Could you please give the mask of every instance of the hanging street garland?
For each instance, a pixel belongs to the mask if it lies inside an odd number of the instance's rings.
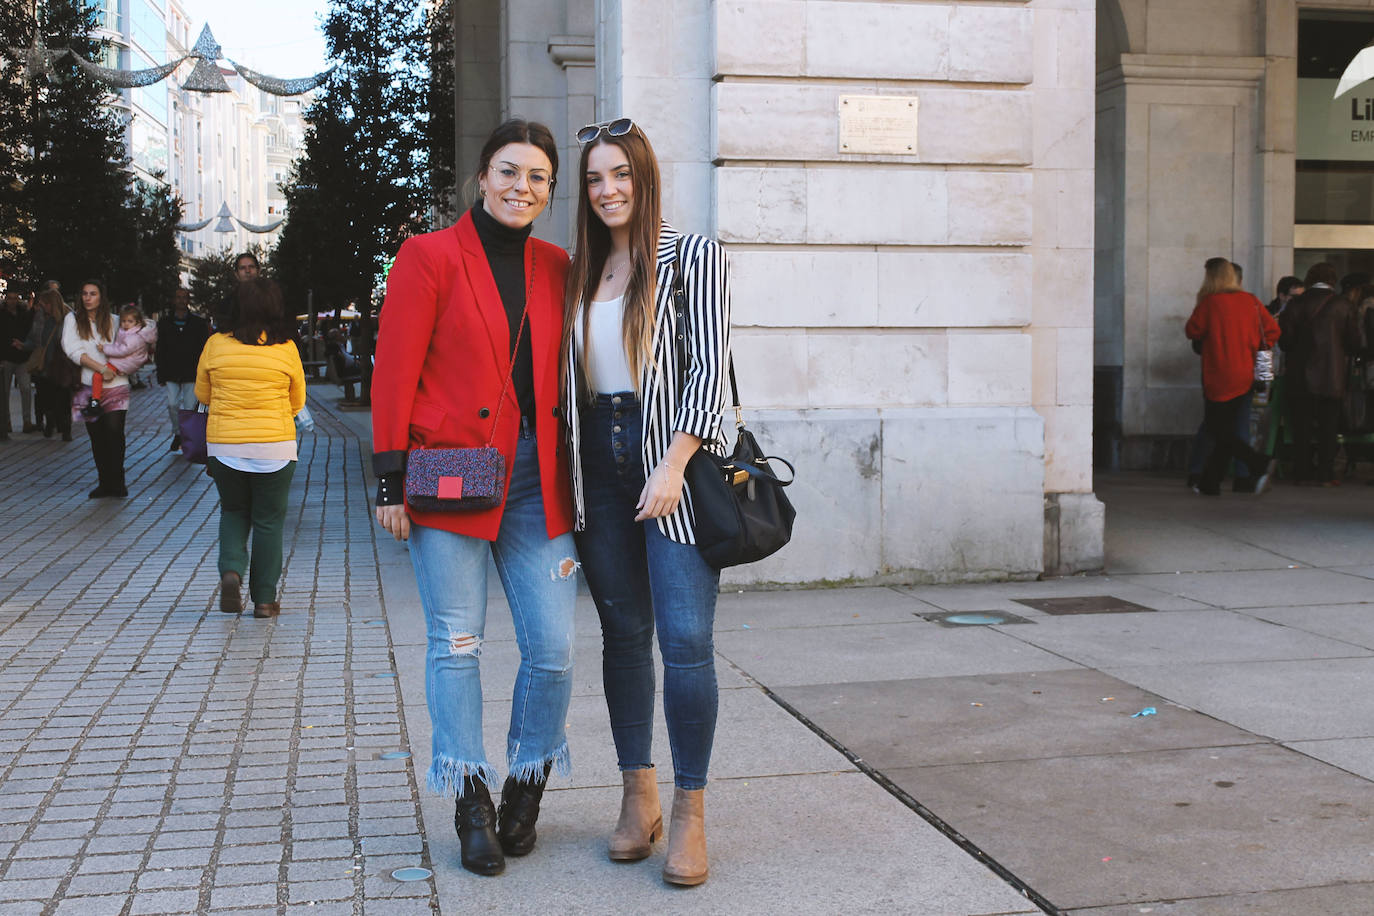
[[[52,78],[54,64],[69,58],[86,74],[112,88],[124,89],[152,85],[168,77],[185,61],[195,59],[195,66],[182,84],[183,89],[203,93],[231,92],[217,63],[224,56],[207,23],[203,28],[191,53],[167,64],[145,69],[129,70],[99,66],[69,49],[51,49],[44,46],[40,38],[36,37],[32,46],[25,48],[8,48],[10,56],[23,62],[28,79]],[[299,95],[323,85],[334,68],[307,78],[283,79],[263,74],[229,60],[228,62],[244,80],[266,93],[279,96]]]

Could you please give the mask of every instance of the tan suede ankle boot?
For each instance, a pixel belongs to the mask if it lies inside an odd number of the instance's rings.
[[[618,822],[609,842],[609,859],[616,861],[636,861],[649,857],[653,843],[662,835],[662,814],[657,785],[655,768],[622,770],[623,794]]]
[[[687,886],[698,885],[706,881],[708,874],[706,839],[704,827],[704,789],[690,790],[675,788],[666,861],[663,870],[663,879],[668,883]]]

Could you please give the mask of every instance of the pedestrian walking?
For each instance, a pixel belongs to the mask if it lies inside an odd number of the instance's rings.
[[[11,285],[6,288],[0,310],[0,405],[3,409],[3,415],[0,419],[0,438],[6,438],[13,430],[10,403],[10,391],[17,386],[20,393],[22,431],[26,433],[38,430],[33,421],[31,378],[27,368],[29,351],[24,348],[33,320],[32,310],[17,286]]]
[[[169,451],[180,451],[179,410],[195,410],[197,403],[195,392],[196,368],[202,351],[210,333],[208,321],[190,312],[190,291],[180,287],[174,294],[172,309],[159,320],[157,328],[156,377],[165,390],[172,431]]]
[[[695,548],[690,493],[684,486],[684,467],[701,444],[724,450],[720,424],[729,351],[729,287],[724,250],[709,238],[680,234],[661,218],[661,177],[650,141],[628,118],[582,128],[577,137],[582,145],[575,252],[568,278],[565,333],[565,404],[571,436],[578,550],[603,629],[603,679],[623,787],[620,816],[609,842],[609,857],[620,862],[645,858],[663,827],[651,745],[655,687],[652,641],[656,629],[664,666],[663,702],[674,769],[674,794],[664,880],[694,886],[708,877],[703,801],[718,706],[712,631],[719,577]],[[688,300],[681,320],[673,307],[674,274],[680,271]],[[676,340],[685,336],[688,365],[681,365]]]
[[[72,398],[72,420],[84,421],[90,442],[98,479],[97,487],[88,493],[89,498],[126,497],[128,493],[125,481],[125,423],[130,393],[128,378],[109,365],[98,348],[113,343],[117,326],[103,281],[92,279],[83,283],[80,290],[80,304],[76,311],[63,319],[62,346],[69,359],[81,367],[81,385]]]
[[[42,418],[42,430],[45,438],[49,438],[56,432],[60,433],[63,441],[71,441],[72,414],[70,379],[75,370],[67,371],[70,362],[62,349],[61,342],[64,320],[69,312],[58,290],[46,288],[36,296],[33,325],[24,345],[31,353],[29,365],[36,393],[37,412]]]
[[[1256,477],[1254,493],[1263,493],[1270,483],[1273,468],[1269,458],[1255,450],[1237,428],[1237,415],[1248,408],[1254,381],[1255,352],[1271,347],[1279,337],[1279,326],[1257,298],[1242,290],[1233,264],[1225,258],[1213,258],[1205,264],[1205,280],[1198,294],[1198,302],[1184,329],[1189,339],[1202,343],[1202,376],[1205,402],[1204,419],[1214,444],[1204,466],[1197,491],[1206,495],[1219,495],[1220,482],[1234,454]]]
[[[276,617],[281,611],[277,593],[283,562],[283,537],[289,490],[297,459],[297,440],[294,416],[304,407],[306,398],[304,371],[284,313],[280,289],[271,280],[259,279],[239,285],[235,326],[208,338],[197,365],[195,394],[209,409],[206,431],[207,471],[214,481],[221,500],[218,567],[221,578],[221,611],[236,614],[242,611],[241,585],[246,575],[256,618]]]
[[[427,696],[433,735],[428,787],[456,800],[455,822],[464,869],[491,876],[504,870],[506,855],[522,856],[534,848],[540,801],[552,766],[569,773],[565,722],[571,691],[573,622],[576,582],[569,486],[559,407],[558,364],[567,255],[562,249],[531,237],[532,223],[549,203],[558,169],[557,144],[546,126],[518,119],[497,126],[483,145],[474,176],[481,198],[452,228],[411,238],[402,245],[388,278],[373,376],[373,469],[379,477],[376,518],[396,539],[408,539],[427,630]],[[520,656],[506,746],[507,776],[498,813],[489,794],[498,777],[483,748],[479,654],[485,631],[488,557],[494,559],[513,617]],[[494,506],[466,509],[460,504],[465,487],[478,488],[485,474],[495,480]],[[418,464],[431,459],[445,464],[422,497]],[[472,454],[485,446],[500,453],[500,474],[489,461],[492,453]]]
[[[1337,487],[1342,483],[1334,470],[1340,414],[1348,380],[1348,357],[1362,351],[1363,341],[1357,306],[1345,295],[1336,293],[1337,270],[1325,261],[1308,269],[1305,294],[1292,300],[1279,318],[1283,334],[1279,342],[1286,356],[1285,392],[1295,454],[1295,482]]]

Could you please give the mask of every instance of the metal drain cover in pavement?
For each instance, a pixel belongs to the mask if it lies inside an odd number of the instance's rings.
[[[918,615],[924,619],[948,627],[990,626],[1033,623],[1029,619],[1004,611],[960,611],[922,614]]]
[[[1051,615],[1065,615],[1154,612],[1154,609],[1111,596],[1083,596],[1075,597],[1011,599],[1015,602]]]

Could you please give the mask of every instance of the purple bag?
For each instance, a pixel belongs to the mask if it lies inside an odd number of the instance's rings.
[[[208,459],[206,437],[206,427],[208,414],[203,408],[191,409],[178,409],[178,432],[183,456],[193,464],[206,464]]]

